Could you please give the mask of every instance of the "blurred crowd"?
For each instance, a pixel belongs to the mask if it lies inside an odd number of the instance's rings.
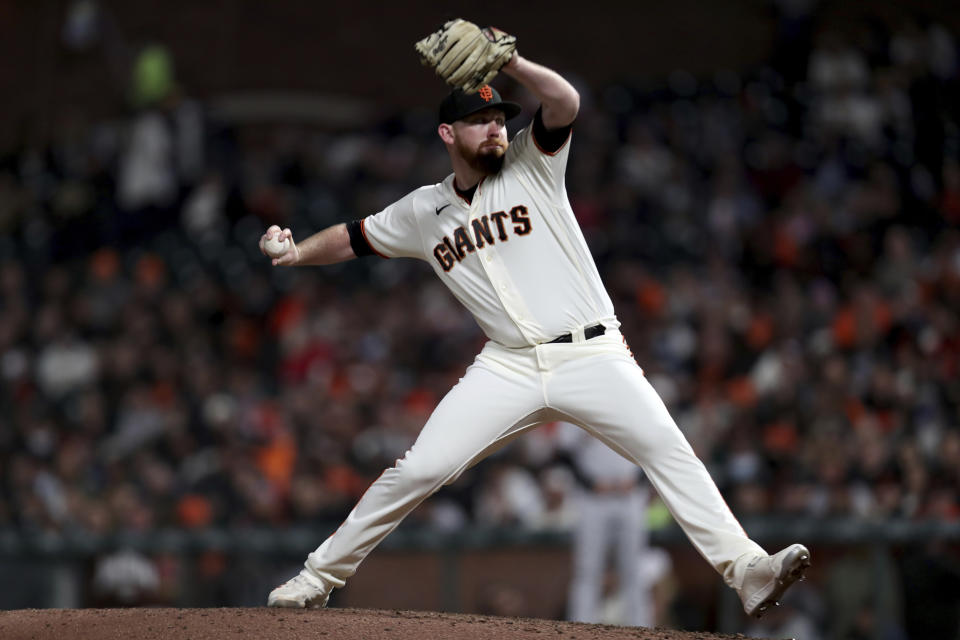
[[[164,82],[165,51],[145,51],[138,107],[129,117],[93,123],[66,109],[52,137],[30,139],[0,158],[0,525],[25,531],[78,529],[98,533],[176,526],[325,524],[342,519],[372,480],[408,448],[439,398],[455,383],[485,340],[476,325],[423,263],[372,257],[324,268],[273,269],[257,249],[257,238],[270,223],[291,227],[297,240],[328,225],[369,215],[418,186],[437,181],[449,172],[447,156],[435,133],[433,107],[390,115],[368,130],[334,132],[311,126],[220,122],[172,82]],[[957,520],[960,516],[960,91],[957,37],[940,24],[905,21],[899,24],[865,23],[852,33],[813,31],[807,42],[786,38],[767,66],[699,78],[678,70],[666,78],[595,87],[574,77],[584,101],[575,129],[566,185],[634,354],[737,514]],[[570,529],[573,479],[564,460],[564,442],[549,425],[471,471],[417,511],[409,523],[453,530],[475,523]],[[535,110],[530,97],[503,81],[504,96]]]

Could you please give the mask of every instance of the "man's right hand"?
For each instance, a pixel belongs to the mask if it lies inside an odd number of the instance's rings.
[[[293,240],[290,228],[281,229],[278,225],[271,225],[261,237],[259,243],[259,248],[264,255],[271,258],[272,266],[292,266],[298,263],[300,259],[300,254],[299,249]],[[272,256],[267,252],[266,243],[272,240],[281,242],[288,240],[288,247],[280,256]]]

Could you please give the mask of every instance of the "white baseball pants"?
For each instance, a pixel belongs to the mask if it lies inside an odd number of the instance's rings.
[[[461,379],[439,403],[408,453],[373,483],[337,531],[307,557],[306,566],[332,587],[341,587],[360,563],[416,506],[442,486],[454,482],[462,472],[531,427],[544,422],[564,420],[581,426],[620,454],[641,466],[651,483],[697,550],[734,587],[733,563],[744,554],[765,554],[761,547],[749,539],[722,498],[720,492],[635,361],[618,331],[608,329],[606,334],[587,341],[510,349],[489,341]]]

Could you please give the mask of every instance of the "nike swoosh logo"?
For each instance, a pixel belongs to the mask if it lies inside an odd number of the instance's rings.
[[[435,209],[436,215],[439,215],[443,209],[447,208],[451,204],[449,202],[444,205]]]

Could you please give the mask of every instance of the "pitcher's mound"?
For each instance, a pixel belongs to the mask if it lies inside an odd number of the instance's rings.
[[[136,608],[132,609],[26,610],[0,611],[0,639],[9,640],[106,640],[135,638],[139,640],[308,640],[478,640],[482,639],[539,640],[720,640],[746,637],[693,632],[583,624],[556,621],[463,614],[335,608],[314,610],[293,610],[258,608],[215,608],[203,609]]]

